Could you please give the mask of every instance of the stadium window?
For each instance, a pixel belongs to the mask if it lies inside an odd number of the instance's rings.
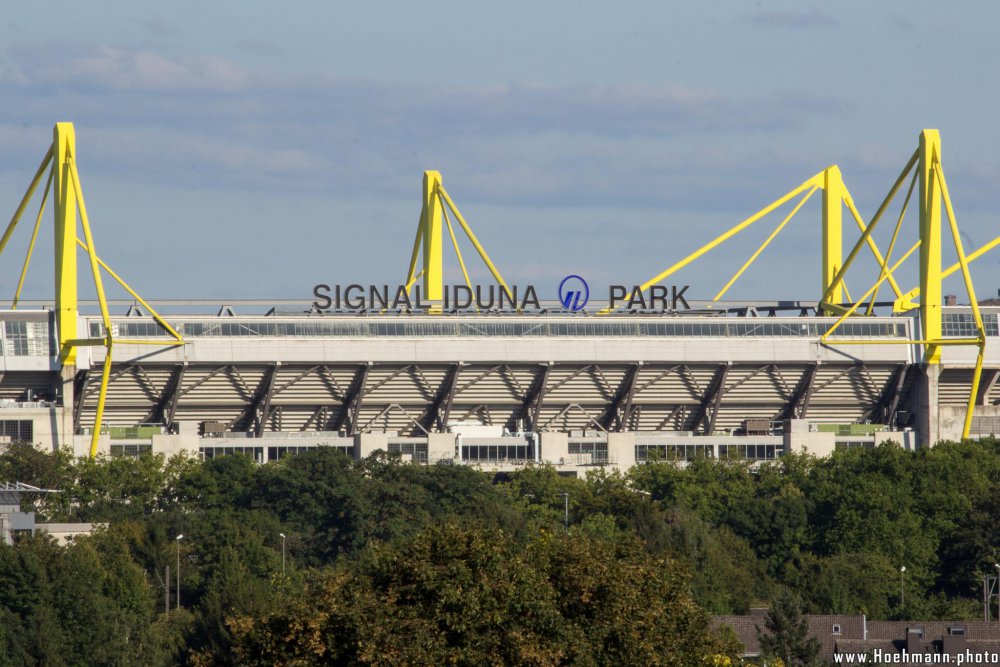
[[[127,457],[136,458],[145,453],[152,453],[152,444],[110,444],[110,455],[115,458],[120,457]]]
[[[9,356],[28,356],[27,322],[19,321],[7,321],[5,324],[5,354]]]
[[[319,337],[394,337],[398,336],[419,337],[451,336],[564,337],[790,337],[817,336],[830,326],[826,323],[726,321],[727,317],[701,321],[679,318],[675,321],[540,321],[493,320],[425,322],[384,318],[359,318],[349,321],[278,322],[253,320],[197,322],[175,322],[170,325],[186,337]],[[7,322],[7,353],[33,354],[30,341],[37,337],[48,339],[47,323]],[[895,322],[870,323],[844,322],[835,333],[840,336],[906,336],[906,324]],[[155,321],[119,321],[115,322],[115,330],[123,335],[141,337],[166,335],[164,329]],[[971,315],[966,313],[945,313],[944,330],[947,335],[970,335]],[[997,336],[997,313],[983,315],[988,335]],[[100,322],[90,321],[90,336],[99,337],[103,329]],[[28,352],[24,352],[24,342],[29,340]],[[37,334],[31,329],[40,327]]]
[[[30,443],[34,441],[33,432],[33,420],[0,420],[0,435],[6,440],[13,442],[25,442]]]

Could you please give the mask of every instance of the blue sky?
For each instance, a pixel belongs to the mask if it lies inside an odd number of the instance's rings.
[[[1000,165],[996,125],[999,4],[990,2],[721,3],[560,1],[487,3],[432,0],[428,2],[152,3],[129,2],[17,4],[0,17],[0,199],[12,213],[59,120],[76,123],[81,176],[100,254],[147,297],[307,298],[316,282],[398,282],[404,275],[419,209],[422,170],[434,168],[509,282],[555,287],[566,273],[581,273],[594,284],[641,282],[831,163],[838,163],[865,217],[873,213],[927,126],[941,129],[946,173],[967,245],[981,245],[1000,232]],[[815,298],[819,286],[818,197],[732,292],[738,298]],[[701,299],[712,295],[781,219],[777,217],[676,277]],[[0,297],[12,291],[30,229],[25,224],[0,262]],[[974,274],[983,296],[1000,287],[1000,261],[994,255],[976,263]],[[51,262],[40,254],[31,273],[34,296],[51,293]],[[876,271],[870,263],[850,283],[857,293]]]

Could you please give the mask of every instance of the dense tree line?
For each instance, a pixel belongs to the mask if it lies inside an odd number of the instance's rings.
[[[413,466],[379,453],[358,463],[331,449],[319,449],[260,466],[239,455],[204,461],[153,456],[88,460],[12,444],[0,457],[0,478],[60,490],[29,499],[40,521],[87,521],[107,526],[63,548],[44,535],[20,536],[13,547],[0,546],[0,661],[9,664],[507,664],[540,665],[585,664],[733,665],[739,647],[709,631],[710,613],[742,613],[771,603],[812,613],[865,613],[871,618],[978,618],[981,577],[1000,560],[1000,442],[942,443],[912,454],[892,445],[838,452],[825,460],[793,455],[765,465],[703,459],[682,467],[666,460],[636,467],[628,475],[596,471],[586,479],[564,478],[548,467],[528,467],[500,481],[466,466]],[[165,569],[181,563],[181,607],[165,614]]]

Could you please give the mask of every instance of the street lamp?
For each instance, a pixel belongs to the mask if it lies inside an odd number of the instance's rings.
[[[998,571],[998,575],[997,580],[998,591],[1000,591],[1000,564],[995,563],[995,567],[996,567]],[[998,594],[998,621],[1000,621],[1000,594]]]
[[[904,582],[904,577],[906,569],[906,565],[900,567],[901,581],[901,610],[905,605]]]
[[[284,578],[286,567],[286,535],[283,533],[278,533],[282,540],[282,574]]]
[[[569,517],[568,512],[568,500],[569,494],[564,492],[564,524],[568,533],[568,521]]]
[[[181,577],[180,564],[180,542],[184,536],[183,534],[178,534],[175,539],[176,545],[176,576],[177,580],[176,587],[176,608],[181,609],[181,594],[180,581]]]

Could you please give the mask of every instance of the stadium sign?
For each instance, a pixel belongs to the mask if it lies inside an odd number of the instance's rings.
[[[314,301],[313,307],[319,310],[346,310],[351,311],[392,309],[423,310],[438,308],[463,310],[475,307],[481,310],[542,310],[534,285],[529,285],[523,290],[516,285],[511,286],[509,290],[497,285],[475,285],[472,289],[465,285],[443,285],[443,298],[439,301],[426,300],[420,284],[416,285],[409,292],[405,285],[371,285],[351,284],[346,286],[319,284],[313,288]]]
[[[332,310],[354,312],[390,310],[424,311],[435,310],[487,310],[510,312],[538,312],[549,307],[541,305],[535,285],[505,287],[498,285],[444,285],[440,301],[427,299],[420,284],[414,285],[409,291],[405,285],[364,285],[360,284],[338,285],[316,284],[313,289],[313,309],[320,311]],[[684,295],[690,287],[654,285],[643,291],[640,286],[609,285],[606,306],[609,310],[668,312],[691,308]],[[580,312],[590,301],[591,291],[585,280],[576,274],[564,278],[559,286],[559,302],[565,311]]]

